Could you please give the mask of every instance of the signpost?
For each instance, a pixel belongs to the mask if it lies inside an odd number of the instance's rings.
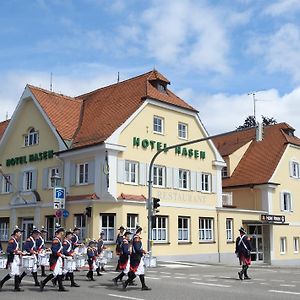
[[[56,209],[65,209],[65,188],[59,187],[54,187],[53,190],[53,208]]]
[[[269,223],[280,223],[284,224],[285,222],[285,216],[283,215],[261,215],[261,220],[266,222]]]

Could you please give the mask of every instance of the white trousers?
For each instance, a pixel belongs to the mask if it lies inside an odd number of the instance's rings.
[[[145,274],[145,270],[144,257],[142,257],[139,264],[137,271],[136,270],[135,275],[143,275]]]
[[[61,257],[58,257],[55,267],[53,271],[53,275],[56,277],[58,275],[62,275],[63,273],[63,261]]]
[[[10,276],[12,276],[12,277],[16,275],[18,275],[19,276],[21,272],[21,260],[19,255],[14,255],[14,258],[12,263],[10,263]]]

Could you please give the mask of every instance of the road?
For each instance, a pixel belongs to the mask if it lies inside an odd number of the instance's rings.
[[[16,299],[29,300],[41,300],[70,299],[74,300],[91,299],[118,300],[118,299],[147,300],[168,299],[189,300],[210,299],[251,300],[255,299],[264,300],[299,299],[300,295],[300,268],[278,268],[267,266],[252,266],[249,271],[249,275],[253,278],[248,281],[240,281],[237,276],[238,266],[206,265],[203,264],[183,263],[159,262],[158,267],[147,270],[146,279],[146,284],[153,289],[150,291],[141,291],[140,281],[136,279],[137,286],[131,287],[123,292],[121,284],[117,287],[114,286],[111,280],[117,273],[113,271],[114,267],[113,265],[107,267],[107,272],[101,277],[95,276],[96,282],[87,281],[86,276],[86,271],[75,272],[76,282],[80,284],[81,288],[72,288],[68,287],[70,283],[65,281],[65,285],[70,291],[65,293],[60,293],[49,284],[45,288],[44,292],[41,293],[38,288],[34,287],[30,277],[25,277],[22,286],[25,292],[19,293],[13,292],[13,280],[11,280],[5,285],[0,293],[1,300],[12,300]],[[0,270],[0,275],[2,279],[6,273],[6,270]]]

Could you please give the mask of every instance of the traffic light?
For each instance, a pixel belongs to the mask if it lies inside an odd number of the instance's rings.
[[[159,201],[160,203],[160,199],[158,198],[154,198],[153,196],[152,200],[153,198],[153,210],[156,211],[157,211],[160,206]]]
[[[92,207],[86,207],[86,215],[87,217],[91,217],[92,213]]]

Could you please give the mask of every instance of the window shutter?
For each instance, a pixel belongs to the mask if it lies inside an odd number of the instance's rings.
[[[37,188],[37,170],[33,170],[31,171],[32,173],[32,190],[36,190]]]
[[[217,193],[217,179],[216,175],[211,175],[211,192],[213,193]]]
[[[1,174],[0,176],[0,193],[3,193],[4,191],[3,184],[2,184],[5,180]]]
[[[118,158],[117,165],[117,181],[120,183],[124,183],[125,173],[125,161],[123,160],[119,160]]]
[[[42,186],[43,189],[47,189],[49,188],[48,183],[49,185],[49,168],[44,168],[43,171]]]
[[[196,172],[192,171],[191,172],[191,182],[190,186],[192,191],[196,191]]]
[[[15,175],[14,174],[10,174],[10,180],[11,184],[9,186],[9,192],[14,192],[14,187],[13,187],[15,180]]]
[[[146,165],[145,163],[139,163],[139,172],[140,170],[139,183],[141,185],[146,185],[147,180],[147,176]]]
[[[167,167],[166,170],[166,187],[169,188],[173,188],[173,168]]]
[[[289,164],[290,173],[290,177],[293,177],[293,161],[290,161]]]
[[[70,168],[70,185],[73,186],[76,184],[76,165],[75,163],[71,163]]]
[[[294,211],[293,206],[293,198],[291,193],[289,194],[290,196],[290,211],[293,212]]]
[[[95,161],[93,160],[89,161],[88,162],[88,183],[91,184],[95,183]]]
[[[280,194],[280,208],[282,212],[284,209],[284,194],[282,191]]]
[[[20,172],[19,175],[18,189],[20,192],[23,191],[23,186],[24,188],[23,183],[24,172]]]
[[[177,168],[173,168],[173,185],[174,189],[178,189],[179,187],[179,169]]]
[[[199,193],[202,189],[202,174],[201,172],[197,172],[196,175],[196,186],[198,192],[199,190]]]

